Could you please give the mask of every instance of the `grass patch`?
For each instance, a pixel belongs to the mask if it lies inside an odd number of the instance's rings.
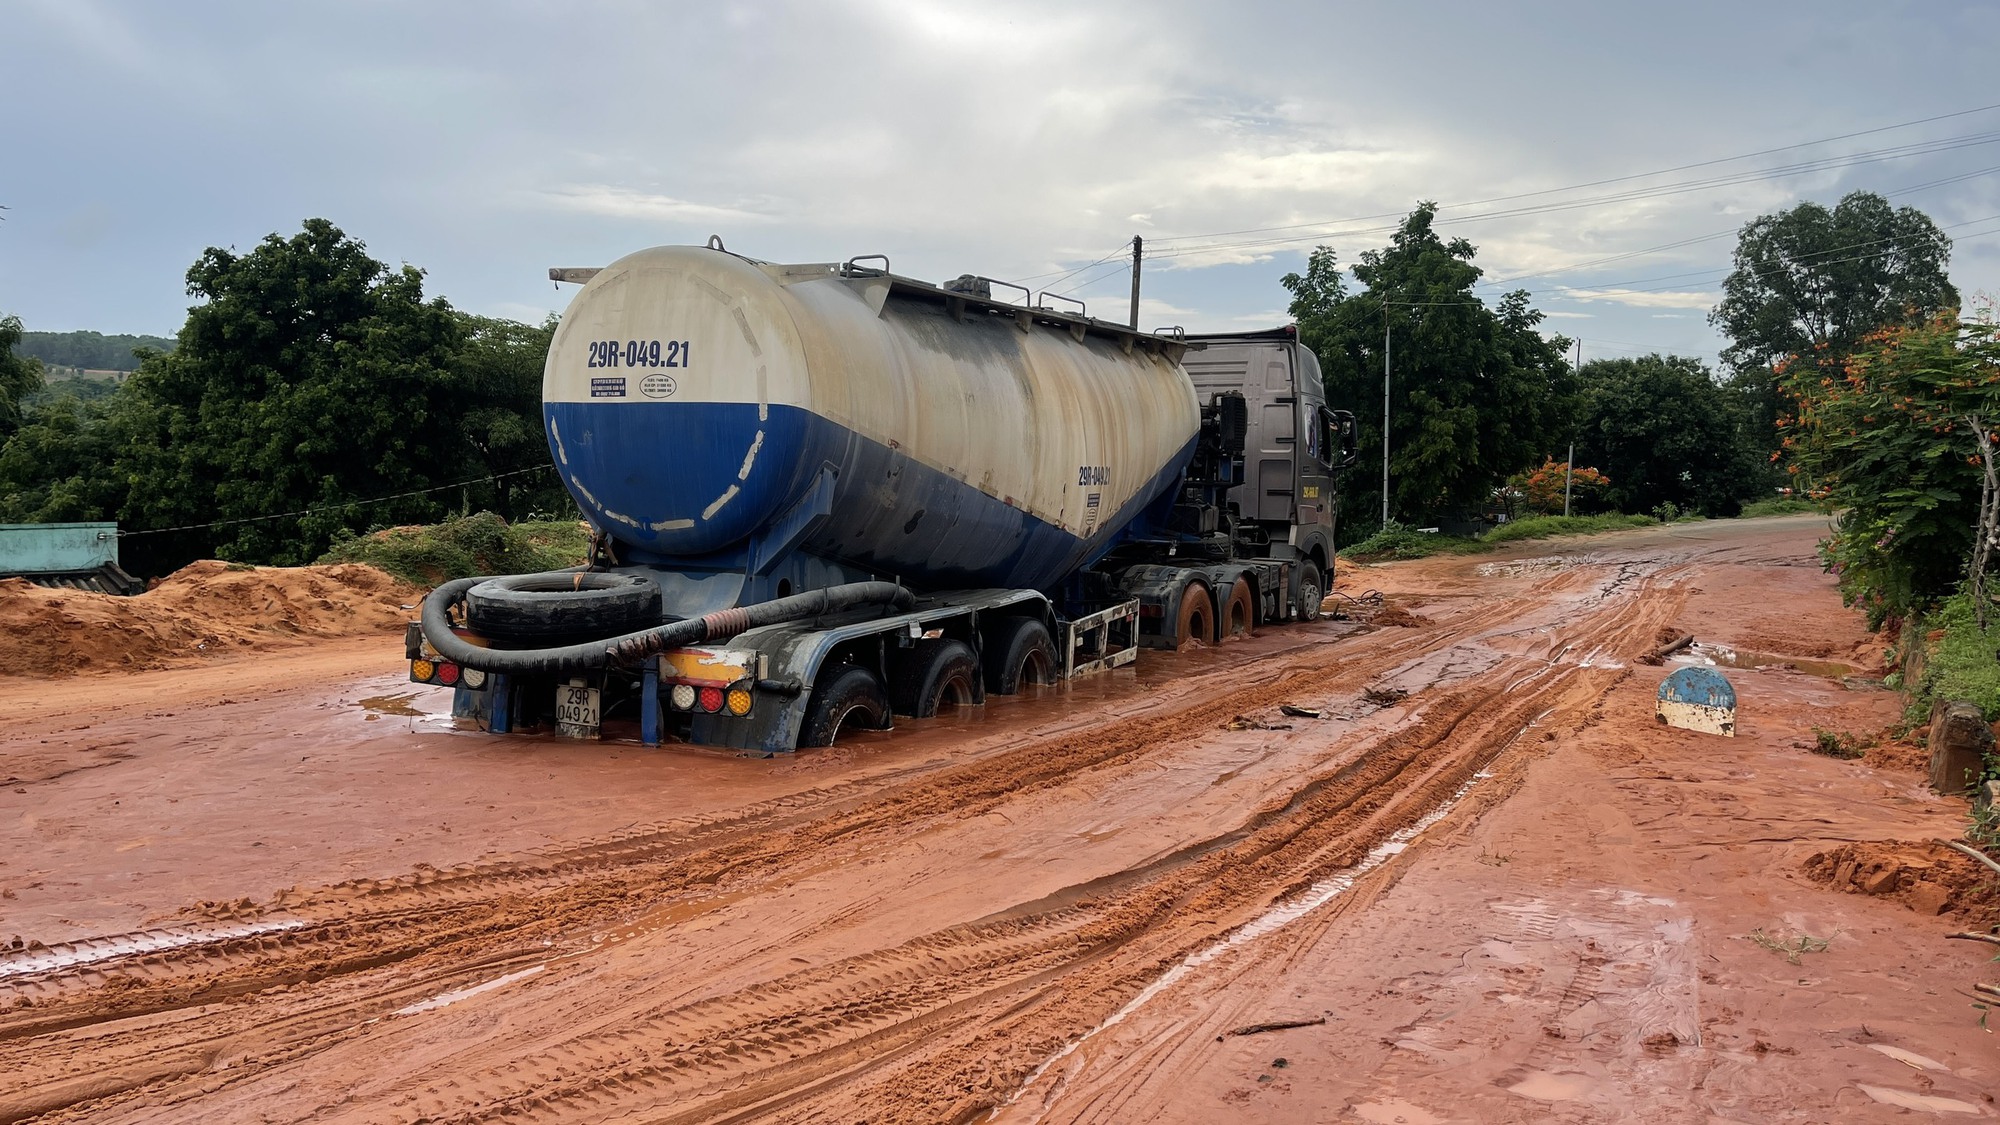
[[[1814,753],[1838,759],[1851,760],[1863,758],[1866,752],[1866,740],[1858,736],[1816,727],[1812,728],[1817,743],[1813,748]]]
[[[1341,552],[1344,556],[1357,561],[1369,561],[1385,559],[1416,559],[1444,553],[1465,554],[1485,549],[1477,540],[1424,532],[1392,521],[1386,528]]]
[[[1802,954],[1825,952],[1830,946],[1830,939],[1820,939],[1801,934],[1789,941],[1772,937],[1759,928],[1752,931],[1745,939],[1760,947],[1784,955],[1790,964],[1798,965]]]
[[[1988,613],[1994,624],[1990,632],[1980,633],[1970,597],[1962,593],[1946,601],[1930,621],[1930,627],[1944,632],[1931,656],[1925,675],[1927,700],[1941,696],[1953,701],[1967,701],[1978,705],[1988,723],[2000,718],[2000,606]]]
[[[1487,544],[1561,536],[1580,535],[1654,525],[1656,521],[1648,516],[1611,513],[1587,516],[1530,516],[1500,525],[1483,534],[1480,541]]]
[[[1749,502],[1744,505],[1738,518],[1748,518],[1820,512],[1825,511],[1817,502],[1795,498],[1772,498]]]
[[[422,585],[436,585],[452,579],[484,574],[518,574],[560,569],[583,563],[588,549],[588,536],[576,520],[528,521],[510,525],[493,512],[483,512],[436,525],[393,527],[336,542],[317,562],[323,564],[355,562],[372,565],[400,578]]]
[[[1392,559],[1415,559],[1441,554],[1476,554],[1491,550],[1501,544],[1514,541],[1589,534],[1655,525],[1658,521],[1650,516],[1615,514],[1586,516],[1530,516],[1500,525],[1474,539],[1422,532],[1396,522],[1366,539],[1340,552],[1343,557],[1362,562]]]

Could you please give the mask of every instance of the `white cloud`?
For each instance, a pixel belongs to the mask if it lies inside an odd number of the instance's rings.
[[[699,203],[632,189],[599,184],[595,185],[572,185],[538,193],[539,198],[571,210],[617,218],[675,222],[701,222],[766,223],[774,220],[774,215],[738,207]]]

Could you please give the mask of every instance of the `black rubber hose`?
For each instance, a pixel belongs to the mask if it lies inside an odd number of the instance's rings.
[[[462,666],[509,675],[563,675],[598,670],[613,664],[633,665],[668,648],[730,638],[751,628],[822,615],[870,604],[880,604],[906,611],[915,597],[904,587],[886,582],[852,583],[794,595],[747,607],[734,608],[598,641],[543,649],[492,649],[471,644],[451,631],[448,612],[471,587],[488,579],[484,576],[456,580],[437,587],[422,603],[421,626],[424,636],[441,656]]]

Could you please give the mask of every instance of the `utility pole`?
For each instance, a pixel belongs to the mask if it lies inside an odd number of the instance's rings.
[[[1574,470],[1574,423],[1565,466],[1565,496],[1563,513],[1566,518],[1571,514],[1571,488]],[[1581,339],[1576,340],[1576,351],[1575,370],[1580,373],[1581,357]]]
[[[1389,301],[1385,298],[1383,304],[1384,328],[1383,403],[1383,423],[1382,430],[1383,448],[1382,475],[1382,526],[1386,530],[1390,517],[1390,504],[1389,447],[1391,346],[1389,318]]]
[[[1135,331],[1139,325],[1139,307],[1143,242],[1141,236],[1135,235],[1132,240],[1132,269],[1129,324]]]

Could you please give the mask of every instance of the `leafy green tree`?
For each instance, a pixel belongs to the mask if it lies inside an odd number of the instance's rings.
[[[533,512],[569,511],[568,495],[554,473],[524,472],[550,465],[550,455],[542,424],[541,396],[544,364],[559,320],[552,315],[539,326],[459,313],[464,339],[454,364],[466,389],[460,426],[470,457],[465,477],[485,474],[489,480],[473,488],[473,506],[494,511],[511,521],[528,517]]]
[[[174,345],[173,339],[143,335],[105,335],[95,331],[25,332],[20,347],[23,353],[41,359],[47,366],[101,370],[132,371],[138,367],[138,352],[142,349],[171,350]]]
[[[1983,479],[1980,458],[1995,452],[1982,449],[1966,419],[1978,418],[1989,428],[2000,415],[2000,327],[1946,315],[1920,325],[1887,327],[1866,338],[1836,373],[1814,362],[1780,363],[1781,385],[1793,410],[1779,419],[1791,474],[1843,512],[1821,554],[1838,571],[1843,597],[1867,610],[1871,626],[1927,608],[1951,591],[1965,575]]]
[[[17,316],[0,317],[0,438],[4,438],[18,428],[21,420],[23,400],[41,388],[43,381],[41,362],[28,356],[14,354],[23,334],[22,323]]]
[[[1634,359],[1599,360],[1585,364],[1579,373],[1585,403],[1576,438],[1578,459],[1601,468],[1610,479],[1606,496],[1618,510],[1646,514],[1665,504],[1711,516],[1734,516],[1761,486],[1758,446],[1743,429],[1738,403],[1698,359],[1654,354]]]
[[[1349,295],[1332,248],[1316,248],[1304,272],[1283,277],[1303,339],[1321,358],[1329,402],[1354,411],[1359,424],[1357,465],[1342,487],[1343,523],[1361,533],[1380,521],[1380,478],[1366,467],[1380,464],[1383,437],[1380,416],[1385,321],[1391,350],[1391,515],[1407,519],[1474,512],[1509,474],[1562,450],[1576,406],[1574,373],[1563,357],[1568,341],[1539,334],[1542,313],[1529,307],[1526,291],[1509,292],[1489,307],[1471,289],[1483,271],[1472,263],[1476,248],[1463,238],[1445,241],[1432,229],[1437,205],[1425,201],[1409,215],[1387,249],[1366,251],[1352,271],[1363,291]]]
[[[0,522],[65,522],[113,518],[124,506],[129,489],[114,465],[135,431],[144,432],[150,427],[134,424],[148,407],[132,396],[116,395],[111,398],[88,401],[72,396],[57,396],[30,409],[23,425],[0,447]]]
[[[1811,201],[1755,219],[1742,229],[1722,299],[1709,318],[1732,342],[1721,355],[1752,414],[1752,424],[1769,435],[1780,407],[1773,367],[1797,355],[1835,371],[1868,333],[1889,325],[1913,325],[1958,308],[1960,297],[1945,275],[1951,242],[1924,213],[1910,207],[1894,208],[1879,194],[1854,191],[1830,209]]]
[[[182,539],[185,549],[259,563],[300,564],[321,554],[335,535],[381,522],[416,522],[435,518],[445,509],[435,495],[410,495],[378,505],[361,502],[435,487],[463,468],[459,405],[467,389],[455,363],[464,327],[443,299],[424,300],[421,271],[407,265],[392,271],[326,220],[311,219],[289,240],[272,234],[247,255],[212,247],[189,269],[188,289],[203,301],[191,310],[174,352],[148,354],[127,389],[156,408],[145,421],[153,428],[119,452],[118,472],[132,484],[122,517],[143,529],[221,521],[221,526]]]

